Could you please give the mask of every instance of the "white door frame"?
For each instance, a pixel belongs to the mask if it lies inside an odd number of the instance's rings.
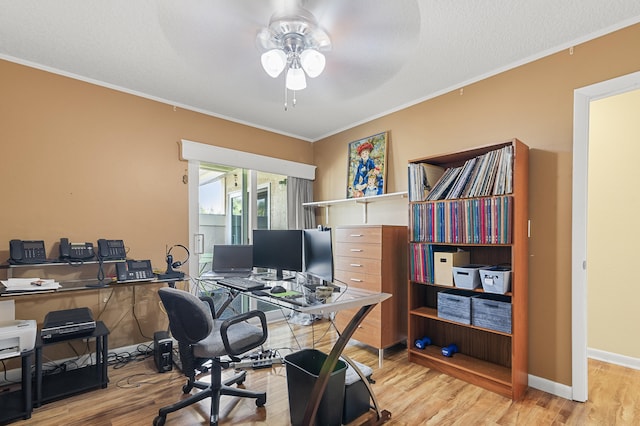
[[[574,90],[573,164],[572,213],[572,399],[583,402],[588,399],[587,333],[587,267],[586,263],[587,255],[587,218],[589,127],[590,102],[640,88],[640,71]]]

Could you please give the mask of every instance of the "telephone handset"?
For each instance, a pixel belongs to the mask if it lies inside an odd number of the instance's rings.
[[[126,249],[123,240],[114,240],[98,239],[98,257],[102,260],[124,260],[126,257]]]
[[[150,260],[127,260],[123,262],[116,263],[117,282],[134,281],[149,281],[155,279]]]
[[[60,258],[63,260],[79,260],[77,261],[85,260],[89,260],[93,259],[95,255],[93,243],[88,242],[82,243],[77,243],[69,242],[68,238],[60,238],[60,245],[59,249],[60,253]]]
[[[15,264],[35,264],[47,262],[44,241],[40,240],[19,240],[15,239],[10,241],[10,257],[9,262]]]

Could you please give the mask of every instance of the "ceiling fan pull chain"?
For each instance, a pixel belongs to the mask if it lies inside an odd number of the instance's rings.
[[[284,88],[284,110],[287,111],[288,109],[288,97],[286,85],[285,83]]]

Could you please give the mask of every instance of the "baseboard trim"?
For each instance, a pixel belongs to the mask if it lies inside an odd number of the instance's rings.
[[[637,370],[640,370],[640,358],[636,358],[591,348],[587,348],[587,354],[588,358],[590,358],[617,365]]]
[[[532,375],[528,375],[528,381],[529,387],[560,397],[571,400],[572,398],[572,387],[567,385],[562,384],[546,379]]]
[[[591,348],[587,348],[587,352],[588,358],[594,359],[632,369],[640,370],[640,359]],[[552,394],[556,396],[571,400],[572,399],[573,391],[571,386],[565,385],[532,375],[529,375],[528,378],[530,387]]]

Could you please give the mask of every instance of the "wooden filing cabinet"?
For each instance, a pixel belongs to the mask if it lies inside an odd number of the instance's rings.
[[[407,253],[407,228],[403,226],[379,225],[362,225],[358,226],[343,226],[335,229],[334,267],[336,280],[341,281],[351,286],[379,292],[391,293],[392,297],[377,305],[365,318],[353,336],[354,339],[379,350],[379,364],[382,365],[384,349],[406,340],[407,336],[407,295],[406,291]],[[338,328],[342,332],[357,310],[337,312],[335,321]]]

